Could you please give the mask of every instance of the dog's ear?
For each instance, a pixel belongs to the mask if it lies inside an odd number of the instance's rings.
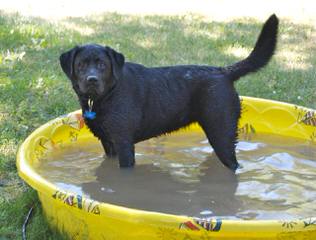
[[[110,58],[111,61],[113,74],[116,79],[119,79],[119,77],[121,73],[123,66],[125,62],[125,58],[123,54],[120,53],[109,47],[105,47],[106,51],[106,52]]]
[[[73,79],[74,67],[74,62],[75,56],[78,51],[79,47],[77,46],[75,46],[75,47],[68,51],[61,54],[59,60],[60,58],[60,64],[62,68],[62,69],[68,77],[69,79]]]

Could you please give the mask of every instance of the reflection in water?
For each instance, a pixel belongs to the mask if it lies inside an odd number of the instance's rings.
[[[37,171],[63,189],[86,195],[96,200],[133,208],[199,217],[222,216],[226,218],[259,219],[271,219],[307,217],[316,215],[316,147],[308,143],[297,139],[285,138],[277,136],[257,135],[250,141],[240,141],[237,147],[237,157],[243,167],[237,171],[237,176],[222,165],[213,152],[202,133],[194,132],[183,132],[149,140],[138,144],[136,148],[136,166],[132,169],[119,169],[117,159],[104,159],[102,147],[97,143],[78,145],[63,150],[51,152],[48,157],[42,161]]]
[[[96,170],[97,181],[82,184],[83,191],[88,193],[93,198],[99,201],[104,201],[124,206],[177,214],[185,214],[194,215],[207,210],[211,213],[218,215],[231,215],[235,214],[234,209],[238,208],[238,200],[234,197],[237,186],[237,182],[236,175],[227,169],[224,169],[215,158],[203,162],[200,167],[201,168],[199,181],[190,182],[180,181],[172,177],[169,172],[151,164],[140,164],[136,167],[132,169],[118,169],[117,162],[106,160]],[[214,174],[214,172],[219,172],[222,174]],[[201,207],[207,205],[207,209]]]

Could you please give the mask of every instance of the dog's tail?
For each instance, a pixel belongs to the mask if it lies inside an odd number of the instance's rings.
[[[273,55],[276,47],[279,21],[276,15],[274,14],[269,17],[269,18],[265,23],[262,29],[258,39],[255,46],[253,50],[247,58],[230,66],[225,67],[222,69],[225,75],[229,77],[232,81],[236,81],[241,77],[251,72],[255,72],[266,65],[269,61]]]

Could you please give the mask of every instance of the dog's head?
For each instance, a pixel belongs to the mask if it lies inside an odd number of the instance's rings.
[[[107,93],[117,82],[120,77],[125,60],[123,55],[109,47],[105,47],[98,45],[90,45],[78,46],[60,55],[60,65],[65,73],[72,82],[73,87],[77,94],[86,96],[93,99],[99,98]]]

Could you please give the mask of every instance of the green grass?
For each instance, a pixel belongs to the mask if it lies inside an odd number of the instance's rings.
[[[181,64],[205,64],[220,66],[231,64],[247,55],[251,51],[263,23],[245,18],[226,23],[207,20],[199,15],[179,16],[137,16],[113,14],[107,14],[82,18],[73,18],[53,23],[37,18],[28,18],[0,12],[0,174],[0,239],[20,239],[23,221],[30,207],[37,206],[28,227],[28,239],[64,239],[61,235],[49,228],[43,215],[36,194],[18,178],[15,162],[15,156],[18,147],[31,131],[50,119],[79,108],[76,97],[71,88],[70,84],[60,69],[58,59],[61,52],[70,48],[77,44],[92,42],[111,46],[124,54],[127,60],[141,63],[150,66]],[[258,73],[242,78],[236,85],[240,94],[244,95],[274,99],[316,108],[316,76],[315,37],[315,29],[308,25],[296,25],[281,19],[279,40],[277,53],[268,67]]]

